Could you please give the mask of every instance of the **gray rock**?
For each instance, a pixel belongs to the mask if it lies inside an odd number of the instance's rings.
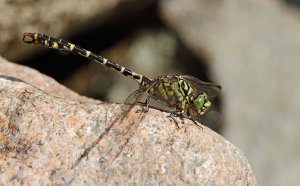
[[[136,112],[141,106],[133,107],[124,118],[122,109],[127,105],[120,105],[104,103],[81,97],[56,83],[52,79],[48,78],[29,68],[11,64],[0,57],[0,124],[1,128],[0,135],[0,165],[1,169],[0,180],[2,184],[55,185],[69,184],[76,185],[99,185],[103,184],[126,185],[160,185],[255,185],[255,179],[248,162],[240,150],[225,139],[205,126],[201,129],[195,125],[190,120],[184,119],[178,130],[174,121],[169,119],[167,113],[152,109],[147,113]],[[25,82],[27,78],[31,78],[30,84]],[[42,85],[51,84],[51,87]],[[27,77],[22,76],[26,73]]]

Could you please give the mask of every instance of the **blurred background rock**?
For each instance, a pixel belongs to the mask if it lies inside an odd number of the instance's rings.
[[[39,32],[63,38],[106,57],[139,73],[154,77],[161,74],[189,74],[206,81],[212,81],[221,84],[223,89],[215,110],[220,110],[224,118],[224,124],[220,126],[211,126],[243,151],[250,162],[259,185],[297,185],[300,181],[300,142],[299,138],[300,128],[300,103],[298,99],[300,92],[299,82],[300,78],[300,19],[299,0],[250,1],[228,0],[192,0],[188,1],[174,0],[126,0],[90,0],[86,1],[80,0],[51,1],[45,0],[5,0],[0,2],[0,54],[11,61],[32,67],[50,76],[83,95],[112,102],[123,102],[130,93],[137,88],[134,82],[98,64],[90,63],[84,58],[40,47],[27,45],[22,42],[22,33],[27,32]]]

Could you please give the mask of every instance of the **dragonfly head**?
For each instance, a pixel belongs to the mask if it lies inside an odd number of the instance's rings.
[[[193,104],[194,108],[197,112],[198,114],[203,115],[206,111],[211,105],[211,103],[207,98],[207,94],[203,92],[204,93],[200,93],[197,97],[197,98],[193,100]]]

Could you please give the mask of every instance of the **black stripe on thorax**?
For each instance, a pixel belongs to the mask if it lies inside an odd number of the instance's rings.
[[[178,84],[179,86],[178,87],[180,92],[182,92],[183,96],[188,96],[188,93],[190,89],[190,87],[188,83],[189,82],[184,81],[186,80],[180,79],[179,78]]]

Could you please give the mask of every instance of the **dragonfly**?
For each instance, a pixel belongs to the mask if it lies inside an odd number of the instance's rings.
[[[161,75],[155,78],[151,78],[137,73],[127,68],[113,62],[88,50],[64,40],[39,33],[31,33],[27,32],[23,34],[23,42],[30,44],[40,44],[48,48],[49,48],[71,52],[74,54],[79,55],[101,64],[118,72],[125,76],[130,77],[138,83],[139,89],[132,93],[125,102],[125,104],[133,105],[138,103],[143,96],[146,95],[146,101],[143,103],[146,107],[148,111],[150,99],[152,99],[172,110],[171,112],[172,116],[185,116],[188,118],[193,120],[192,116],[199,116],[204,115],[211,105],[211,100],[218,95],[221,89],[221,86],[214,83],[205,82],[189,75]]]
[[[28,44],[38,44],[48,48],[70,52],[74,54],[79,55],[101,64],[118,72],[123,75],[131,78],[138,83],[139,88],[130,95],[129,96],[124,103],[129,106],[123,108],[122,114],[120,116],[122,120],[129,112],[133,106],[139,103],[146,107],[145,112],[149,111],[150,100],[153,100],[170,109],[171,116],[174,120],[173,116],[186,117],[194,122],[198,126],[202,128],[193,118],[193,116],[203,116],[211,106],[211,100],[219,94],[221,89],[220,85],[213,83],[202,81],[190,75],[163,75],[153,78],[147,77],[149,76],[139,74],[127,68],[113,62],[103,57],[81,47],[64,40],[39,33],[31,33],[27,32],[23,34],[23,41]],[[113,127],[116,122],[121,119],[116,117],[113,121],[105,130],[82,154],[75,163],[73,167],[77,165],[83,157],[87,156],[91,149],[93,149]],[[120,144],[122,149],[129,140],[121,140],[125,137],[115,137],[115,141]],[[108,149],[106,153],[108,157],[117,156],[121,153],[112,149]],[[129,129],[125,126],[121,126],[123,133],[128,133],[134,129]],[[144,96],[146,99],[144,103],[140,101]],[[137,125],[133,123],[134,128],[137,128]]]

